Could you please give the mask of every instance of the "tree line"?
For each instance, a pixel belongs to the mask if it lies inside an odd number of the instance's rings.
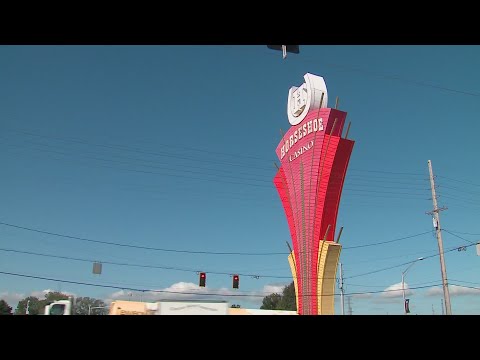
[[[53,291],[45,294],[45,299],[40,299],[35,296],[29,296],[19,301],[15,311],[12,311],[12,307],[3,299],[0,300],[0,315],[26,315],[28,310],[28,315],[40,315],[44,314],[45,306],[55,301],[62,300],[67,300],[69,296],[60,292]],[[79,297],[75,299],[75,305],[73,311],[73,315],[88,315],[90,311],[90,315],[104,315],[108,314],[108,306],[101,300],[88,297]]]
[[[44,313],[45,306],[55,301],[68,299],[68,295],[58,292],[50,292],[45,295],[45,299],[40,299],[34,296],[29,296],[19,301],[14,312],[11,306],[4,300],[0,298],[0,315],[23,315],[27,314],[27,304],[28,306],[28,315],[38,315]],[[285,310],[296,311],[297,307],[294,284],[292,281],[289,285],[284,288],[281,294],[277,293],[273,293],[263,298],[262,304],[260,309],[269,310]],[[104,315],[108,314],[108,306],[101,300],[88,297],[78,297],[75,302],[74,315],[89,315]],[[234,306],[239,308],[239,305]]]

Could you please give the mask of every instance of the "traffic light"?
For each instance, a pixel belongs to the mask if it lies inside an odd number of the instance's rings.
[[[201,272],[200,274],[199,281],[199,286],[201,287],[205,287],[206,281],[206,274],[205,272]]]
[[[239,276],[237,275],[233,275],[233,288],[238,289],[239,287]]]

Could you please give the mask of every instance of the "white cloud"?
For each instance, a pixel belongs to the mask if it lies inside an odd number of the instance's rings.
[[[32,296],[36,297],[41,300],[44,299],[45,299],[46,294],[47,294],[50,292],[58,292],[57,290],[47,289],[38,291],[33,291],[27,296]],[[60,291],[61,293],[66,295],[69,296],[76,296],[75,294],[67,291]]]
[[[265,293],[268,295],[273,293],[282,294],[283,290],[284,289],[286,285],[265,285],[262,291],[260,292]]]
[[[55,290],[47,289],[46,290],[36,291],[32,291],[29,295],[29,296],[33,296],[38,298],[39,299],[44,299],[46,294],[49,292],[53,292]]]
[[[480,295],[480,289],[473,289],[473,288],[454,285],[448,285],[450,297],[451,296],[457,296],[476,295]],[[428,289],[425,293],[426,296],[443,296],[443,288],[441,287],[433,287]]]
[[[403,297],[402,284],[401,282],[392,285],[388,287],[382,292],[380,296],[383,298],[392,298]],[[406,296],[410,295],[413,293],[409,288],[407,283],[404,283],[405,295]]]
[[[9,306],[10,306],[14,309],[15,309],[19,301],[23,299],[25,296],[24,294],[16,293],[11,293],[7,291],[5,291],[0,293],[0,299],[1,299],[7,302]]]
[[[273,293],[283,293],[283,288],[287,285],[271,284],[265,285],[262,290],[252,291],[240,291],[227,288],[213,289],[206,287],[200,287],[196,284],[189,282],[178,282],[166,288],[153,291],[143,292],[134,292],[122,290],[113,293],[104,301],[108,304],[115,300],[128,300],[154,302],[164,299],[169,299],[192,300],[197,299],[210,300],[214,299],[216,300],[223,299],[233,303],[240,301],[248,301],[254,303],[261,304],[263,297]]]

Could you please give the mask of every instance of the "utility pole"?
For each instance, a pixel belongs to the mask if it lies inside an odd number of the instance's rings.
[[[26,315],[29,315],[29,304],[30,300],[27,300],[26,309]]]
[[[341,293],[341,305],[342,313],[340,314],[344,315],[345,313],[344,293],[343,278],[343,267],[341,262],[340,265],[340,286],[339,286]]]
[[[348,308],[349,314],[347,315],[352,315],[351,299],[351,296],[349,296],[350,297],[347,297],[348,304]]]
[[[441,299],[441,303],[442,315],[446,314],[444,312],[443,298]]]
[[[430,160],[428,160],[428,163],[433,204],[434,208],[432,212],[430,212],[434,217],[434,223],[436,228],[436,232],[439,250],[440,261],[442,277],[443,289],[444,296],[445,300],[445,307],[447,315],[451,315],[451,306],[448,285],[444,255],[443,246],[439,216],[440,211],[444,210],[444,208],[439,209],[437,203],[437,199],[436,195],[434,178],[433,174],[432,165]]]

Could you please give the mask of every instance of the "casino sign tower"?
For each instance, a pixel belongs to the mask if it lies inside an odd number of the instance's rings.
[[[284,133],[276,151],[281,164],[273,180],[283,205],[289,228],[293,246],[288,258],[295,286],[298,314],[303,315],[334,315],[335,277],[342,246],[335,239],[336,220],[344,181],[354,141],[347,139],[348,131],[342,136],[347,113],[327,107],[328,99],[326,85],[322,77],[308,73],[304,75],[305,82],[300,87],[293,87],[289,90],[287,112],[291,127]]]

